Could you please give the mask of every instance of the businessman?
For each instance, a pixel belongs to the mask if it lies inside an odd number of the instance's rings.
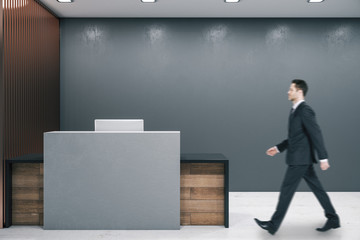
[[[327,220],[324,226],[315,230],[323,232],[340,227],[340,220],[327,194],[323,188],[314,170],[313,164],[317,162],[314,151],[320,160],[320,169],[327,170],[330,166],[328,162],[328,156],[325,147],[321,131],[317,123],[313,109],[305,103],[305,97],[308,87],[304,80],[294,79],[291,84],[288,93],[288,98],[293,104],[289,117],[288,130],[288,138],[279,144],[267,150],[266,154],[270,156],[275,156],[276,154],[287,150],[286,155],[287,170],[282,184],[276,210],[270,221],[261,221],[255,218],[256,223],[262,228],[266,230],[271,234],[275,234],[284,218],[293,196],[302,178],[304,179],[320,203],[325,213]]]

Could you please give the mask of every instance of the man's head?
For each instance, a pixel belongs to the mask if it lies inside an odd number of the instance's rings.
[[[308,90],[308,87],[305,81],[300,79],[295,79],[293,80],[288,92],[288,97],[290,101],[295,102],[304,99],[305,96]]]

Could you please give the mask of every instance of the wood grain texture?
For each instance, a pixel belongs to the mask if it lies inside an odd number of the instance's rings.
[[[183,187],[224,187],[224,175],[181,175],[180,182],[180,186]]]
[[[29,224],[36,225],[41,225],[43,221],[43,176],[42,172],[43,164],[39,163],[13,163],[12,166],[12,212],[13,216],[12,223],[15,225]]]
[[[224,187],[224,163],[181,163],[180,190],[181,199],[180,204],[181,217],[180,221],[181,225],[225,225],[224,216],[224,200],[225,196]]]
[[[180,199],[183,200],[188,200],[190,199],[190,195],[191,189],[189,188],[185,188],[181,187],[180,190]]]
[[[45,214],[41,213],[39,215],[39,225],[42,226],[44,225],[44,215]]]
[[[180,166],[180,174],[182,175],[186,175],[190,174],[191,167],[191,163],[181,163]]]
[[[180,213],[180,225],[191,225],[191,213]]]
[[[43,176],[41,173],[41,168],[42,164],[38,163],[15,163],[17,164],[12,164],[12,186],[15,187],[28,187],[32,188],[35,187],[42,188],[43,186]]]
[[[12,211],[14,213],[43,213],[43,201],[39,200],[13,200],[12,203],[13,206]]]
[[[44,170],[43,163],[40,163],[40,173],[39,173],[42,177],[44,174]]]
[[[13,176],[12,181],[12,186],[15,187],[43,187],[43,176],[37,175],[38,176],[28,175],[20,175],[16,176]]]
[[[182,200],[180,203],[180,211],[183,212],[187,212],[191,213],[196,212],[224,212],[224,200]]]
[[[224,189],[223,187],[219,188],[208,187],[204,188],[191,188],[191,190],[190,195],[192,200],[223,200],[224,198]]]
[[[32,164],[26,163],[16,163],[12,164],[12,175],[40,175],[40,163],[30,163]]]
[[[191,225],[224,225],[224,213],[191,213]]]
[[[44,200],[44,192],[43,188],[40,188],[39,191],[39,200]]]
[[[32,187],[24,188],[26,187],[13,187],[12,190],[12,199],[15,200],[43,200],[43,198],[41,195],[43,194],[43,190],[42,188]]]
[[[36,213],[13,213],[12,216],[13,225],[43,225],[41,224],[43,220],[41,220],[42,216],[42,214]]]
[[[200,174],[207,175],[213,175],[211,174],[218,175],[224,175],[224,164],[222,163],[192,163],[191,168],[191,174],[198,175],[202,175]]]

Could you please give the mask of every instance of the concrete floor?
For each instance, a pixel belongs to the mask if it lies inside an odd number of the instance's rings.
[[[151,230],[144,231],[132,230],[127,231],[121,230],[116,230],[70,231],[44,230],[38,226],[15,226],[5,229],[0,229],[0,240],[69,240],[73,239],[80,240],[94,240],[103,239],[107,240],[118,239],[130,240],[135,239],[162,239],[166,240],[187,239],[209,239],[214,240],[219,239],[242,239],[247,240],[258,239],[309,240],[317,239],[336,240],[360,240],[360,192],[333,192],[329,193],[331,199],[341,219],[341,228],[333,230],[323,233],[315,231],[315,227],[322,227],[326,220],[321,207],[312,193],[304,192],[296,193],[286,217],[279,231],[273,236],[258,227],[252,218],[256,217],[262,220],[268,220],[271,216],[275,208],[278,196],[278,192],[232,192],[230,195],[230,227],[227,229],[221,226],[189,226],[183,227],[179,230],[168,231]]]

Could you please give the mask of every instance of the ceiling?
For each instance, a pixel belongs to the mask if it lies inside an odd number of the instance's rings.
[[[155,3],[143,3],[139,0],[76,0],[72,3],[60,3],[55,0],[36,0],[42,3],[56,14],[59,18],[189,18],[281,18],[360,18],[360,0],[325,0],[321,3],[308,3],[307,0],[241,0],[237,3],[225,3],[224,0],[159,0]]]

